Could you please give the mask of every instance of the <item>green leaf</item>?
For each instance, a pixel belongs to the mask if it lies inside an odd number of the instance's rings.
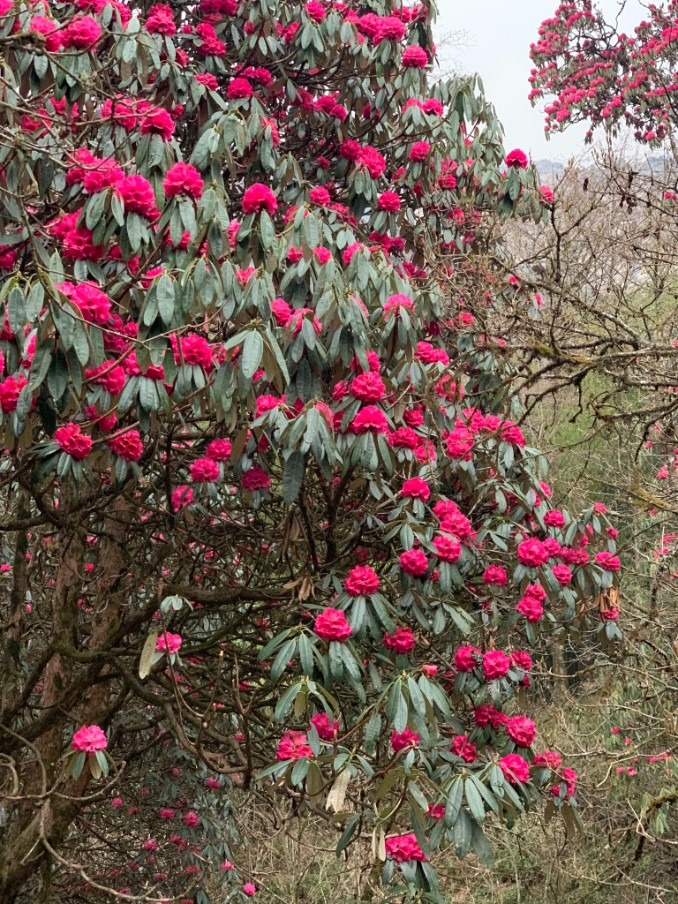
[[[471,778],[467,778],[465,782],[465,796],[471,812],[477,822],[482,823],[485,818],[485,810],[484,803],[476,786]]]
[[[471,846],[481,862],[489,869],[494,868],[494,856],[492,847],[482,829],[479,825],[473,825],[472,834]]]
[[[86,759],[86,753],[81,751],[76,754],[72,759],[70,767],[70,774],[73,779],[78,779],[82,773]]]
[[[311,642],[306,634],[301,634],[299,637],[299,653],[302,669],[306,675],[311,676],[314,670],[313,649]]]
[[[299,494],[303,481],[305,469],[305,455],[298,451],[293,451],[284,464],[282,480],[284,501],[288,504],[295,502]]]
[[[276,721],[280,722],[284,719],[298,695],[304,687],[303,683],[299,682],[289,687],[280,698],[275,708],[274,717]]]
[[[15,334],[23,336],[23,330],[26,323],[25,298],[22,290],[17,285],[9,292],[8,305],[8,319],[10,327]]]
[[[396,682],[392,687],[388,700],[387,707],[387,716],[396,731],[401,732],[407,727],[408,714],[408,707],[402,689],[400,682]]]
[[[85,367],[89,359],[90,353],[90,348],[87,333],[87,329],[85,325],[82,321],[76,321],[73,339],[73,348],[82,367]]]
[[[448,792],[444,819],[447,826],[451,827],[455,825],[461,809],[464,788],[461,778],[456,778],[452,783]]]
[[[50,367],[52,358],[49,346],[43,345],[37,348],[35,356],[31,364],[29,386],[31,390],[35,390],[41,385],[45,378]]]
[[[359,822],[359,816],[354,814],[347,818],[344,830],[337,843],[336,852],[338,857],[341,853],[347,847],[354,835]]]
[[[273,681],[277,680],[287,668],[289,660],[293,657],[296,650],[297,642],[297,638],[289,638],[283,645],[277,654],[271,668],[270,674]]]
[[[379,712],[375,711],[371,717],[365,729],[364,740],[364,744],[365,752],[371,755],[376,748],[376,743],[381,734],[382,726],[382,719]]]
[[[159,313],[166,326],[170,326],[173,318],[175,306],[175,292],[173,280],[166,274],[162,274],[158,280],[156,286],[157,304]]]
[[[245,378],[251,380],[255,373],[259,368],[263,354],[263,337],[257,332],[253,330],[247,333],[240,358],[240,370]]]
[[[469,852],[473,836],[473,823],[465,810],[461,809],[454,825],[453,835],[457,854],[462,860]]]
[[[294,787],[300,785],[305,779],[309,769],[310,762],[308,758],[305,757],[298,760],[293,767],[291,775],[291,783]]]
[[[262,649],[258,655],[258,660],[261,661],[268,658],[286,639],[292,633],[292,629],[286,629],[286,630],[272,638]]]

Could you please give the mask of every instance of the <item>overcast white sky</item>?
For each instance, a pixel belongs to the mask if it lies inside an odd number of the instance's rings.
[[[529,45],[536,40],[538,27],[542,20],[553,15],[559,0],[446,0],[438,0],[439,14],[436,29],[438,41],[446,33],[462,31],[467,39],[451,51],[441,52],[441,64],[445,67],[451,57],[466,72],[477,71],[482,78],[488,98],[494,103],[505,130],[507,151],[519,146],[535,159],[564,160],[582,151],[585,127],[570,127],[565,133],[553,135],[547,143],[543,131],[544,116],[539,107],[532,107],[527,98],[529,88],[528,79],[530,68]],[[627,0],[626,9],[622,14],[621,25],[628,33],[643,16],[639,0]],[[616,0],[598,0],[598,4],[610,19],[616,14],[621,4]]]

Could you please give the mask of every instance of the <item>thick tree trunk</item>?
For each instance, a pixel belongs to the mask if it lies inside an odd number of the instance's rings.
[[[81,808],[80,798],[85,793],[90,776],[87,766],[78,781],[70,780],[62,757],[64,737],[74,724],[99,724],[106,716],[111,690],[106,681],[92,684],[67,652],[54,652],[46,663],[40,702],[42,712],[48,717],[44,731],[30,743],[22,743],[20,728],[14,727],[10,738],[19,781],[19,794],[32,795],[21,800],[9,820],[0,849],[0,903],[13,904],[23,895],[34,892],[44,864],[53,857],[50,847],[58,852]],[[99,674],[106,669],[105,652],[120,621],[120,582],[125,572],[125,544],[130,517],[129,504],[121,495],[113,502],[104,522],[99,549],[97,594],[89,627],[88,652],[102,652]],[[86,544],[86,525],[75,522],[61,537],[61,561],[53,597],[51,642],[60,650],[78,650],[82,642],[79,629],[78,600],[82,592]],[[24,753],[28,761],[22,769],[20,758]]]

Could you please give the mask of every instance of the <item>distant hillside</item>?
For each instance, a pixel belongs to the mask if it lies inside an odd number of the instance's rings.
[[[645,174],[653,173],[658,174],[664,172],[666,168],[676,168],[672,157],[660,154],[654,154],[647,156],[637,156],[628,159],[628,165]],[[561,161],[552,160],[545,158],[535,161],[535,165],[542,180],[547,183],[555,181],[562,176],[565,170],[565,164]],[[578,168],[582,171],[587,169],[586,162],[581,160]]]
[[[547,180],[557,178],[563,174],[565,167],[562,162],[545,159],[541,159],[534,162],[537,170],[542,179]]]

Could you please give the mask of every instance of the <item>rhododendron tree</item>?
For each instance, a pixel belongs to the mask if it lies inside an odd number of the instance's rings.
[[[484,820],[512,821],[544,794],[572,825],[576,804],[574,775],[537,755],[539,734],[517,698],[555,631],[617,639],[617,623],[585,602],[617,580],[617,548],[602,511],[551,517],[545,460],[522,436],[495,344],[479,333],[467,301],[467,266],[492,233],[484,228],[497,213],[542,219],[547,209],[522,151],[505,156],[500,127],[475,78],[428,84],[434,4],[205,0],[192,4],[0,2],[3,72],[0,102],[2,517],[2,793],[6,822],[0,841],[0,900],[13,904],[51,895],[207,902],[256,893],[267,879],[240,870],[234,795],[255,791],[289,810],[326,812],[341,852],[371,842],[375,873],[399,895],[438,895],[431,859],[440,848],[492,860]],[[91,857],[85,849],[92,825],[102,846]],[[572,568],[572,582],[557,580],[559,564]]]
[[[601,126],[615,135],[625,127],[631,128],[636,140],[655,147],[668,139],[674,151],[678,150],[675,140],[676,63],[678,59],[678,3],[674,0],[650,5],[638,10],[642,17],[631,36],[619,31],[617,22],[608,21],[593,0],[565,0],[539,28],[538,40],[530,46],[530,54],[534,65],[530,77],[530,99],[535,103],[548,99],[545,109],[547,134],[562,130],[574,122],[588,122],[589,128],[586,137],[590,141],[596,128]]]

